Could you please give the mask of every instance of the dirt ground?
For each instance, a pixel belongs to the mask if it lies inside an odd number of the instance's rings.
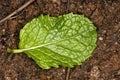
[[[24,27],[25,24],[41,14],[49,14],[52,16],[56,16],[64,14],[71,12],[79,14],[83,14],[91,20],[97,28],[98,36],[97,47],[90,58],[84,62],[81,66],[76,66],[70,70],[69,80],[120,80],[120,0],[39,0],[35,1],[27,7],[15,15],[13,16],[8,20],[1,23],[0,24],[0,80],[65,80],[67,72],[67,68],[62,67],[58,68],[53,68],[48,70],[44,70],[38,67],[35,62],[31,59],[25,54],[24,53],[18,54],[13,55],[11,59],[9,59],[10,53],[7,53],[6,49],[9,47],[10,48],[16,48],[18,47],[19,39],[19,32],[22,27]],[[29,0],[0,0],[0,20],[2,19],[20,7]]]

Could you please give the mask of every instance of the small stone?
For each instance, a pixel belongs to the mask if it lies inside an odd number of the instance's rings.
[[[2,29],[3,32],[5,32],[5,29]]]
[[[102,33],[104,34],[108,31],[105,30],[103,30]]]
[[[2,46],[3,49],[5,49],[5,46]]]
[[[120,69],[118,72],[118,75],[120,75]]]
[[[106,44],[102,44],[105,46],[106,46]]]
[[[5,35],[6,34],[6,30],[4,29],[2,29],[2,35]]]
[[[103,40],[103,37],[99,37],[99,40]]]
[[[117,43],[119,42],[115,42],[115,45],[119,44]]]

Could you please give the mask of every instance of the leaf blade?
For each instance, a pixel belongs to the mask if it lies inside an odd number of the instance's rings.
[[[48,69],[52,67],[57,67],[60,65],[66,67],[72,67],[75,65],[81,65],[81,63],[91,56],[92,51],[95,49],[96,45],[97,35],[96,28],[89,19],[84,17],[83,15],[79,15],[70,13],[62,16],[57,17],[59,18],[54,17],[50,17],[49,15],[44,16],[42,15],[37,18],[33,19],[32,21],[25,25],[25,27],[21,30],[20,35],[20,39],[19,48],[23,51],[30,57],[35,60],[38,65],[44,69]]]

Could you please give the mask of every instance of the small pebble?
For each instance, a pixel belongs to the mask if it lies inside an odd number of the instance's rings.
[[[5,35],[6,31],[5,29],[2,29],[2,35]]]
[[[99,40],[103,40],[103,37],[99,37]]]
[[[118,75],[120,75],[120,69],[118,72]]]
[[[2,29],[3,32],[5,32],[5,29]]]
[[[106,46],[106,44],[102,44],[105,46]]]
[[[115,45],[119,44],[117,43],[119,42],[115,42]]]

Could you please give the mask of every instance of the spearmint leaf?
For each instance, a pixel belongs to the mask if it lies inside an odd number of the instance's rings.
[[[23,52],[26,54],[36,62],[40,67],[44,69],[48,69],[52,67],[54,67],[58,68],[59,66],[60,65],[65,67],[69,67],[71,68],[75,66],[73,65],[81,65],[81,63],[91,56],[91,54],[95,48],[96,46],[97,35],[96,28],[89,19],[81,15],[71,13],[57,17],[51,17],[48,15],[44,15],[46,16],[41,15],[37,18],[34,19],[30,22],[25,25],[23,29],[22,28],[20,32],[20,36],[19,49],[9,50],[7,51],[9,52],[18,53]]]

